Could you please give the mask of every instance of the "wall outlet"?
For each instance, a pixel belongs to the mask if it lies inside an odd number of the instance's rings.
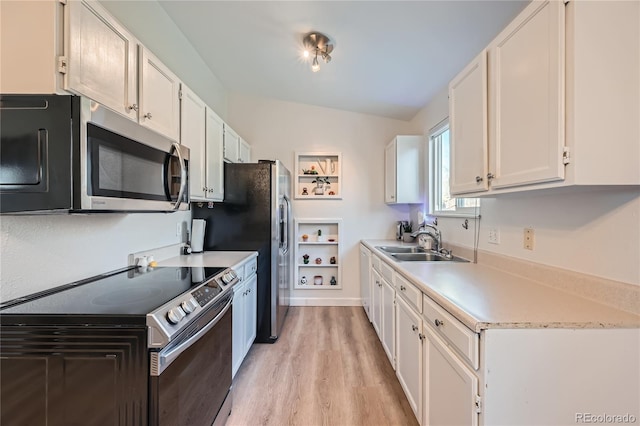
[[[532,250],[534,249],[534,229],[532,228],[524,228],[524,235],[523,244],[525,249]]]
[[[500,232],[499,228],[492,227],[494,228],[489,228],[488,239],[488,243],[495,244],[500,244]]]

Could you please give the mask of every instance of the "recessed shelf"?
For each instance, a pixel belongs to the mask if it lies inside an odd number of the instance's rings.
[[[341,219],[323,219],[296,219],[295,226],[296,243],[294,247],[295,276],[294,289],[316,290],[323,289],[342,289],[340,257],[341,249],[340,243]],[[314,285],[315,277],[320,277],[323,285]],[[322,238],[328,239],[324,241],[316,241],[320,230]],[[303,255],[308,255],[309,263],[303,263]],[[314,263],[316,258],[320,258],[323,262],[319,264]],[[308,235],[308,241],[302,241],[302,235]],[[333,278],[336,282],[335,286],[330,284]],[[336,259],[336,263],[330,263],[332,258]],[[335,239],[335,241],[326,241],[329,239]]]
[[[342,198],[341,185],[341,153],[335,152],[295,152],[295,163],[294,196],[297,199],[330,200],[337,200]],[[308,170],[313,170],[315,174],[307,173],[303,173]],[[322,179],[322,183],[317,181]]]

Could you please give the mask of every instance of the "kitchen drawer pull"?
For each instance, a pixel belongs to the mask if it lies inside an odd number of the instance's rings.
[[[417,331],[418,329],[418,327],[417,326],[412,324],[412,329],[413,331]]]
[[[138,111],[138,106],[137,104],[133,104],[127,107],[128,111],[134,110],[132,111]]]
[[[402,285],[401,284],[400,289],[401,291],[405,291],[406,289],[406,287]]]
[[[149,119],[149,121],[152,117],[151,113],[148,113],[143,116],[143,117]]]
[[[420,333],[418,334],[419,338],[421,341],[425,339],[426,337],[424,334]]]
[[[439,327],[444,325],[444,322],[438,319],[434,319],[436,320],[434,322],[436,327]]]
[[[483,181],[483,178],[480,176],[476,176],[475,179],[476,183],[479,183]]]

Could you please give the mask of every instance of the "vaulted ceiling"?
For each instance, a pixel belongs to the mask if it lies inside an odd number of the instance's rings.
[[[208,66],[228,90],[234,92],[409,120],[459,71],[492,40],[502,28],[526,6],[529,0],[471,1],[208,1],[159,0],[160,4],[200,54]],[[330,37],[336,46],[329,64],[320,61],[320,72],[312,73],[309,62],[301,59],[302,37],[310,31],[319,31]]]

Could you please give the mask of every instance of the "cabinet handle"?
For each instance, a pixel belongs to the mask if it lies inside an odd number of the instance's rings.
[[[127,107],[128,112],[129,111],[133,110],[134,111],[138,111],[138,106],[137,104],[133,104]]]
[[[434,319],[436,320],[434,322],[436,327],[438,327],[444,325],[444,322],[438,319]]]
[[[151,113],[148,113],[143,116],[143,117],[149,119],[149,121],[152,117]]]
[[[491,173],[488,173],[487,175],[487,179],[490,181],[495,178],[495,175]]]
[[[401,284],[400,289],[401,291],[405,291],[406,289],[406,287],[402,285]]]
[[[421,341],[425,339],[426,337],[424,334],[420,333],[418,334],[419,338]]]
[[[417,331],[418,329],[418,327],[417,326],[412,324],[412,329],[413,331]]]
[[[395,198],[392,194],[390,197],[390,199],[394,199]]]
[[[476,183],[479,183],[483,181],[483,178],[480,176],[476,176],[475,179]]]

